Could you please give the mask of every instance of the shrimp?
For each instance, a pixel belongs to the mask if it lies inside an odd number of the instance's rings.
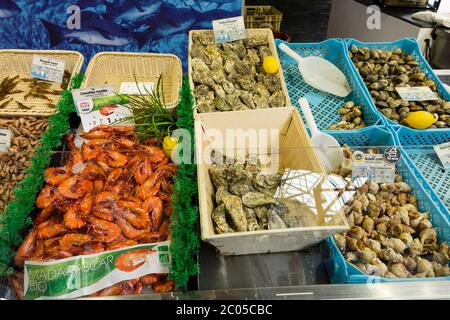
[[[106,173],[104,174],[110,174],[108,173],[112,170],[111,169],[105,162],[99,161],[97,158],[96,162],[99,167]]]
[[[162,161],[166,158],[164,151],[160,148],[156,146],[152,145],[138,145],[139,149],[144,152],[147,156],[151,163],[158,163]]]
[[[57,188],[50,185],[45,185],[41,190],[39,194],[36,199],[36,207],[40,209],[43,209],[49,206],[55,201],[58,196]]]
[[[146,260],[146,256],[147,256],[157,251],[145,248],[141,248],[143,249],[138,249],[131,251],[126,252],[120,255],[116,258],[114,263],[117,269],[126,272],[131,272],[145,264]]]
[[[63,222],[65,227],[70,230],[75,229],[79,229],[85,226],[87,224],[86,223],[82,218],[81,219],[73,208],[70,208],[64,215]]]
[[[161,225],[159,229],[159,232],[163,235],[167,237],[170,235],[170,220],[168,219],[166,219]]]
[[[94,193],[98,194],[99,193],[103,190],[104,186],[104,181],[102,180],[95,180],[94,183],[94,187],[93,189]]]
[[[73,254],[77,254],[85,244],[91,242],[92,240],[90,236],[83,234],[71,233],[73,234],[67,234],[62,237],[59,242],[60,248],[64,251],[65,251],[69,252]]]
[[[140,281],[136,283],[134,287],[134,294],[137,295],[141,294],[143,289],[143,286],[141,282]]]
[[[76,176],[74,176],[69,178],[64,181],[58,186],[58,190],[61,195],[67,198],[73,199],[77,199],[82,198],[85,194],[93,189],[93,184],[91,181],[82,179]]]
[[[140,243],[152,243],[164,241],[168,238],[160,232],[144,232],[139,239]]]
[[[164,293],[169,292],[173,290],[175,285],[174,281],[164,279],[152,284],[152,288],[155,293]]]
[[[147,227],[150,220],[147,214],[143,219],[139,217],[130,211],[126,209],[122,209],[121,211],[120,209],[120,213],[131,225],[132,226],[137,229],[143,229]]]
[[[43,222],[48,219],[51,215],[57,211],[57,210],[54,205],[49,205],[49,206],[41,210],[34,218],[34,222],[37,224],[39,224]]]
[[[114,285],[106,288],[95,293],[91,296],[105,296],[120,295],[123,289],[122,284],[123,283],[118,283]]]
[[[30,257],[30,260],[36,261],[37,260],[42,260],[45,254],[45,250],[44,241],[42,240],[37,240],[35,249],[33,253]]]
[[[80,136],[86,139],[105,139],[110,137],[110,133],[99,128],[101,126],[97,126],[89,131],[90,132],[86,132],[80,133]]]
[[[159,281],[159,280],[161,276],[160,274],[150,274],[143,276],[140,278],[140,282],[144,285],[149,286],[147,285],[151,285]]]
[[[118,200],[118,196],[113,193],[105,191],[103,191],[96,195],[94,202],[93,213],[96,217],[109,221],[114,221],[114,216],[116,209],[116,201]]]
[[[23,286],[24,282],[24,276],[23,272],[17,272],[10,278],[11,284],[14,290],[17,299],[22,300],[24,296],[24,290]]]
[[[20,267],[22,267],[26,259],[31,256],[36,246],[36,239],[37,233],[35,229],[32,229],[30,233],[26,236],[24,240],[17,250],[16,255],[14,259],[16,265]]]
[[[123,167],[127,164],[128,160],[128,157],[120,152],[110,150],[108,151],[102,152],[98,157],[99,160],[106,163],[109,166],[114,168],[118,168]]]
[[[151,231],[155,231],[159,229],[162,220],[163,206],[162,200],[158,197],[154,196],[149,196],[144,202],[143,206],[145,211],[147,212],[151,211],[152,228]]]
[[[106,242],[112,242],[120,237],[121,233],[119,226],[114,223],[101,219],[95,217],[91,217],[90,219],[92,230],[90,231],[95,241]]]
[[[132,163],[131,168],[134,177],[136,182],[140,185],[144,183],[150,176],[153,172],[150,160],[147,158],[142,159],[142,157],[138,155],[132,158],[129,162],[129,164]]]
[[[60,223],[58,223],[53,220],[46,220],[46,221],[42,223],[37,226],[37,237],[40,239],[47,239],[55,237],[62,234],[68,230]]]
[[[118,168],[113,170],[108,174],[105,185],[108,186],[114,185],[121,179],[124,172],[124,170],[120,168]]]
[[[116,216],[117,224],[120,228],[122,232],[122,233],[126,238],[134,240],[138,240],[145,235],[145,230],[139,230],[133,227],[123,216],[119,214],[119,215]]]
[[[107,248],[109,250],[113,250],[126,247],[133,246],[138,244],[138,242],[130,239],[120,239],[122,240],[117,240],[113,242],[109,243],[109,244]]]
[[[67,251],[61,249],[58,244],[58,246],[52,247],[51,249],[47,250],[45,259],[48,260],[56,260],[61,259],[68,258],[73,256],[73,254]]]
[[[81,174],[82,178],[83,178],[87,180],[101,180],[105,179],[106,175],[103,169],[95,163],[91,162],[84,168]]]
[[[51,167],[46,169],[44,175],[44,179],[46,183],[53,186],[57,186],[62,182],[68,178],[71,177],[66,173],[65,168],[59,167],[60,168],[55,167]]]
[[[135,141],[130,140],[125,137],[118,137],[120,138],[115,138],[112,140],[120,146],[124,148],[131,149],[135,148]]]
[[[106,139],[93,139],[88,142],[83,144],[81,148],[81,152],[84,160],[87,161],[93,160],[97,158],[100,154],[102,148],[101,147],[109,143],[110,143],[110,141]]]
[[[80,210],[84,213],[88,213],[92,210],[94,198],[92,193],[87,193],[81,201],[79,207],[80,205]]]

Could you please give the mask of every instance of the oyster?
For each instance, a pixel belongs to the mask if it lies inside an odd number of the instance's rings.
[[[234,225],[239,232],[247,231],[247,222],[242,203],[240,198],[236,196],[229,193],[225,188],[221,186],[218,190],[216,194],[216,200],[219,205],[223,203],[232,220]]]
[[[275,209],[271,208],[269,208],[268,211],[268,215],[269,219],[268,228],[269,230],[274,229],[280,229],[287,228],[286,224],[284,222],[280,217]]]
[[[263,109],[270,108],[269,102],[269,98],[267,96],[263,96],[255,95],[253,98],[257,109]]]
[[[254,231],[261,230],[260,226],[258,224],[256,217],[255,211],[252,209],[246,206],[243,207],[247,221],[248,225],[248,231]]]
[[[263,229],[268,229],[268,208],[265,206],[258,206],[253,208],[258,219],[259,224],[262,230]]]
[[[258,36],[254,36],[249,38],[245,41],[245,47],[248,48],[254,48],[260,46],[266,45],[267,44],[267,40],[266,36],[262,35]]]
[[[265,85],[268,91],[272,94],[279,90],[281,90],[281,83],[279,79],[276,75],[273,75],[265,74],[263,78],[264,85]]]
[[[232,110],[232,107],[228,104],[224,98],[218,96],[213,100],[212,105],[213,107],[220,111],[228,111]]]
[[[271,95],[269,99],[269,104],[271,108],[280,108],[285,106],[285,98],[281,90],[278,90]]]
[[[202,84],[195,87],[194,94],[196,98],[204,97],[205,96],[211,91],[210,87],[204,84]]]
[[[272,54],[270,48],[267,46],[263,45],[258,47],[259,55],[263,60],[266,56],[271,56]]]
[[[242,197],[242,202],[247,206],[251,208],[262,206],[270,204],[276,204],[277,202],[274,198],[260,192],[251,192],[244,194]]]
[[[226,209],[224,204],[220,205],[214,209],[211,215],[213,221],[215,225],[215,230],[217,234],[233,232],[235,231],[230,227],[226,221]]]

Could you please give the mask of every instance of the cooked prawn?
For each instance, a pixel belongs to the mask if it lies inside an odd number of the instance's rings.
[[[102,252],[106,251],[105,250],[105,248],[102,242],[92,242],[85,245],[84,251],[81,253],[85,255],[90,254],[94,254]]]
[[[146,230],[139,230],[133,227],[122,215],[118,214],[116,217],[116,221],[121,230],[123,235],[127,238],[129,239],[138,240],[144,235],[145,231]]]
[[[63,181],[67,179],[70,175],[66,173],[65,168],[61,167],[57,168],[58,167],[51,167],[46,169],[44,175],[44,179],[46,183],[53,186],[57,186]]]
[[[85,234],[71,233],[72,234],[67,234],[62,237],[59,242],[60,248],[65,251],[69,252],[73,254],[76,254],[80,252],[86,243],[88,243],[92,241],[91,237]]]
[[[111,242],[119,238],[121,234],[121,230],[117,224],[101,219],[95,217],[91,217],[90,220],[92,229],[90,231],[95,241],[106,242]]]
[[[174,281],[173,281],[165,279],[157,282],[152,285],[152,288],[155,293],[164,293],[169,292],[173,290],[175,285]]]
[[[58,186],[58,190],[61,195],[67,198],[76,199],[82,198],[85,194],[93,189],[93,183],[88,180],[82,179],[76,176],[72,176],[64,181]]]
[[[128,157],[120,152],[109,150],[110,151],[99,153],[98,159],[103,162],[104,162],[109,166],[115,168],[120,168],[125,166],[128,161]]]
[[[34,218],[34,222],[37,224],[39,224],[43,222],[49,218],[52,214],[56,212],[57,210],[53,204],[52,204],[41,210]]]
[[[96,195],[94,202],[93,214],[98,217],[105,220],[112,221],[114,220],[114,216],[116,211],[116,201],[120,198],[111,192],[103,191]]]
[[[73,208],[69,208],[64,215],[63,221],[66,228],[71,230],[74,229],[79,229],[85,226],[86,222],[79,216]]]
[[[81,148],[81,152],[84,160],[87,161],[93,160],[97,158],[102,150],[102,146],[106,145],[106,144],[110,143],[110,141],[106,139],[92,139],[94,140],[89,140],[88,142],[83,144]]]
[[[96,180],[95,179],[94,184],[93,190],[95,194],[97,194],[101,192],[103,190],[104,186],[104,181],[102,180]]]
[[[122,240],[117,240],[113,242],[109,243],[107,248],[108,250],[112,250],[130,246],[137,245],[138,243],[139,242],[129,239],[120,239]]]
[[[143,289],[143,286],[141,282],[140,281],[136,283],[134,287],[134,294],[137,295],[141,294]]]
[[[145,211],[147,212],[151,211],[152,228],[151,231],[155,231],[159,229],[162,220],[163,206],[162,200],[158,197],[154,196],[149,196],[144,202],[143,206]]]
[[[66,172],[68,173],[73,172],[74,168],[76,170],[78,167],[82,165],[84,161],[83,158],[82,154],[79,148],[77,148],[74,142],[74,135],[72,134],[68,134],[66,139],[67,141],[68,146],[71,152],[70,154],[70,158],[68,163],[66,166]]]
[[[54,202],[58,195],[57,188],[49,185],[45,185],[41,190],[39,194],[36,199],[36,207],[40,209],[43,209],[49,206]]]
[[[14,290],[17,299],[22,300],[24,296],[24,286],[23,288],[24,282],[24,276],[23,272],[17,272],[10,278],[11,284]]]
[[[32,229],[30,233],[26,236],[24,240],[17,250],[16,255],[14,259],[17,266],[22,267],[24,263],[24,262],[32,253],[36,246],[36,238],[37,234],[35,229]]]
[[[137,215],[131,212],[130,210],[126,209],[121,209],[119,212],[134,228],[139,229],[145,229],[148,225],[150,221],[149,216],[147,215],[143,216],[143,218],[141,218]]]
[[[129,272],[133,271],[138,268],[145,264],[146,260],[146,256],[147,256],[157,251],[151,249],[145,248],[141,248],[143,249],[138,249],[131,251],[126,252],[118,256],[115,260],[115,264],[116,268],[122,271]]]
[[[68,230],[60,223],[58,223],[52,220],[47,220],[37,226],[37,237],[41,239],[47,239],[55,237],[64,233],[64,232]]]
[[[140,277],[140,282],[144,285],[149,286],[147,285],[151,285],[159,281],[159,280],[161,276],[160,274],[150,274]]]
[[[90,193],[87,193],[81,201],[80,204],[80,210],[84,213],[88,213],[92,210],[94,198],[93,194],[89,192]]]
[[[95,163],[91,162],[84,168],[81,174],[82,178],[83,178],[87,180],[102,180],[104,179],[106,175],[103,169]]]
[[[123,290],[122,283],[118,283],[114,285],[106,288],[97,292],[91,295],[94,296],[108,296],[117,295],[121,294],[122,290]]]
[[[139,155],[135,155],[129,162],[131,169],[130,169],[133,174],[135,181],[139,184],[143,184],[150,176],[153,172],[151,163],[149,159],[145,157],[143,158]]]

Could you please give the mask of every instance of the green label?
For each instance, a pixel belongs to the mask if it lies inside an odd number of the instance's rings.
[[[168,273],[168,268],[170,264],[169,242],[139,245],[92,255],[80,256],[48,262],[38,262],[26,261],[25,266],[25,277],[24,281],[25,299],[50,298],[74,298],[91,294],[122,281],[133,279],[152,273]]]

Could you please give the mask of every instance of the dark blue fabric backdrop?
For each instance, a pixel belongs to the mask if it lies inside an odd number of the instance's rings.
[[[240,15],[242,2],[238,0],[126,0],[21,0],[0,0],[0,48],[45,49],[77,50],[85,56],[85,65],[94,54],[101,51],[117,51],[174,53],[179,56],[182,60],[185,71],[187,66],[188,29],[212,29],[211,20]],[[81,10],[78,17],[75,11],[67,9],[72,5],[76,5]],[[76,22],[80,21],[79,30]]]

